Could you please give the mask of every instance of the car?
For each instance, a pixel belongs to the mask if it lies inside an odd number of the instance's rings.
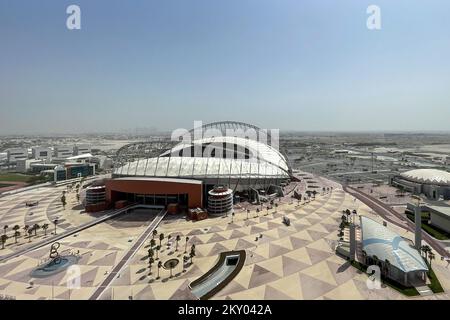
[[[26,204],[27,207],[31,207],[36,206],[39,204],[39,201],[27,201]]]

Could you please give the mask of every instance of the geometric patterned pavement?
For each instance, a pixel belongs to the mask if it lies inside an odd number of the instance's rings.
[[[190,236],[189,245],[196,243],[196,256],[193,267],[183,274],[180,266],[176,277],[170,280],[162,274],[160,282],[142,275],[146,265],[146,248],[142,248],[122,274],[113,284],[115,299],[124,299],[131,294],[136,299],[194,299],[188,288],[189,283],[208,271],[216,263],[219,253],[223,251],[245,249],[247,253],[245,266],[231,282],[213,297],[213,299],[374,299],[399,299],[403,296],[387,287],[368,294],[365,282],[367,277],[345,263],[345,260],[335,255],[333,248],[336,244],[338,227],[343,209],[359,205],[358,211],[362,213],[366,209],[362,203],[354,202],[352,197],[340,189],[336,189],[330,194],[318,197],[310,203],[297,208],[296,204],[290,204],[279,207],[275,214],[273,210],[265,217],[266,212],[259,213],[259,217],[245,220],[246,212],[236,213],[234,224],[229,218],[209,220],[194,223],[186,222],[167,224],[157,230],[173,237],[181,235],[183,245],[185,236]],[[287,216],[291,222],[291,226],[285,226],[281,221],[283,216]],[[255,241],[258,235],[262,235],[261,240]],[[111,292],[105,298],[111,298]]]
[[[105,292],[104,299],[127,299],[131,296],[135,299],[195,299],[188,288],[189,283],[208,271],[216,262],[221,251],[245,249],[247,253],[245,265],[235,278],[211,299],[406,299],[401,294],[387,287],[377,290],[368,290],[365,283],[368,276],[357,271],[334,253],[338,227],[343,209],[357,209],[359,214],[372,214],[370,209],[337,186],[331,192],[299,207],[296,203],[279,205],[277,210],[264,211],[257,216],[254,210],[247,221],[245,210],[237,211],[232,224],[230,217],[210,219],[194,222],[181,219],[165,219],[158,228],[159,233],[172,236],[171,250],[164,245],[160,255],[162,261],[175,255],[181,258],[181,254],[173,253],[175,235],[180,235],[182,239],[179,244],[180,252],[184,252],[185,236],[189,237],[188,247],[195,242],[196,254],[193,265],[183,272],[181,262],[174,271],[174,277],[169,279],[169,272],[161,268],[161,280],[155,280],[156,263],[153,267],[153,275],[148,274],[147,244],[141,248],[112,284],[112,289]],[[144,230],[150,220],[145,220],[127,227],[119,222],[100,224],[61,240],[61,249],[79,253],[81,258],[78,264],[81,272],[81,290],[69,290],[66,285],[67,275],[63,272],[44,279],[30,279],[30,273],[48,254],[50,248],[44,247],[0,264],[0,294],[7,294],[22,299],[87,299],[108,274]],[[51,209],[54,202],[62,194],[59,189],[54,195],[48,195],[47,209]],[[9,216],[19,209],[9,210],[15,206],[10,204],[5,214],[4,206],[0,214]],[[285,226],[281,221],[284,215],[291,220],[291,226]],[[435,269],[446,271],[445,267],[439,265],[436,258]],[[431,298],[448,298],[447,294]],[[49,215],[46,210],[38,216]],[[443,283],[447,288],[450,283]]]

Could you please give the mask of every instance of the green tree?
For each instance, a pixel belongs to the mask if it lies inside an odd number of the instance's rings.
[[[20,230],[20,226],[18,225],[14,225],[13,230],[13,231],[17,231]]]
[[[196,255],[195,248],[195,244],[192,244],[191,249],[189,256],[191,260],[190,262],[192,265],[193,261],[193,257],[197,256]]]
[[[158,271],[156,279],[160,279],[160,270],[162,266],[162,262],[160,260],[157,265],[158,268],[157,273]]]
[[[42,229],[44,230],[44,234],[46,237],[48,227],[50,226],[48,225],[50,224],[46,223],[42,225]]]
[[[179,233],[176,237],[176,250],[174,251],[178,251],[178,244],[181,239],[181,235],[180,237]]]
[[[36,237],[37,235],[37,230],[41,228],[39,224],[34,224],[33,227],[34,233]]]
[[[188,242],[190,238],[187,236],[186,235],[185,242],[185,248],[184,252],[186,255],[187,251],[187,248]]]
[[[155,249],[156,249],[156,260],[160,259],[159,258],[159,252],[161,248],[162,247],[158,245]]]
[[[28,236],[29,242],[31,242],[31,238],[33,233],[33,228],[30,228],[26,231],[28,232]]]
[[[435,254],[433,252],[429,252],[428,255],[430,267],[431,270],[432,259],[433,261],[435,258]]]
[[[1,246],[2,244],[2,249],[4,249],[6,242],[8,238],[9,237],[5,234],[3,234],[0,238]]]
[[[153,258],[154,256],[154,251],[151,247],[148,251],[148,256],[149,258]]]
[[[17,230],[14,232],[15,242],[16,244],[17,242],[17,238],[20,237],[21,233]]]
[[[57,232],[56,228],[59,221],[57,220],[59,219],[55,219],[53,222],[54,226],[54,233],[56,236]]]
[[[64,191],[63,194],[61,198],[61,202],[64,209],[65,209],[66,204],[66,200],[65,193]]]
[[[155,261],[152,256],[151,258],[150,256],[149,261],[149,273],[151,276],[152,272],[152,266]]]

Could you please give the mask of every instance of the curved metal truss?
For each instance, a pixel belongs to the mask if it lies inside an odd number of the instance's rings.
[[[242,122],[234,121],[221,121],[219,122],[214,122],[202,125],[201,127],[194,128],[189,131],[192,139],[194,139],[194,132],[200,129],[204,132],[209,129],[215,129],[220,131],[223,136],[227,135],[227,131],[232,130],[242,130],[245,132],[250,129],[250,130],[254,130],[257,136],[256,138],[258,139],[263,135],[268,138],[266,140],[269,145],[271,142],[271,136],[270,131],[266,130],[267,129],[262,129],[254,125]]]
[[[129,162],[133,161],[140,158],[149,158],[156,157],[165,152],[171,149],[177,142],[169,139],[158,139],[158,140],[139,142],[128,144],[124,146],[117,150],[116,155],[114,167],[116,168],[124,165]]]
[[[150,158],[157,157],[174,147],[180,141],[173,141],[169,139],[160,139],[149,141],[132,143],[124,146],[117,150],[114,167],[117,168],[135,160],[145,158]],[[269,131],[247,123],[235,121],[223,121],[219,122],[214,122],[202,125],[201,127],[194,128],[189,131],[192,140],[198,137],[194,137],[194,131],[200,129],[204,132],[209,129],[218,129],[223,136],[229,134],[229,129],[234,130],[242,130],[245,132],[249,129],[256,131],[256,139],[259,140],[263,134],[264,136],[264,142],[271,145],[272,139]],[[289,173],[291,173],[291,164],[286,152],[281,148],[279,151],[283,154],[287,161],[288,168]]]

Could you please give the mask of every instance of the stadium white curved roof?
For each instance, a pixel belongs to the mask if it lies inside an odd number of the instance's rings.
[[[115,169],[113,174],[124,176],[143,176],[166,177],[197,178],[218,178],[222,177],[229,178],[270,178],[281,179],[289,177],[289,170],[286,158],[277,150],[271,146],[257,141],[236,137],[215,137],[196,140],[191,143],[182,142],[159,156],[151,158],[141,158],[127,163]],[[191,151],[195,146],[215,148],[219,150],[213,157],[208,150],[203,149],[203,154],[198,155],[194,153],[187,155],[188,152],[182,151]],[[234,154],[238,148],[242,150],[247,150],[248,160],[241,155],[235,159]],[[225,145],[226,150],[231,151],[231,156],[224,156],[221,148]]]
[[[442,170],[432,169],[416,169],[401,173],[400,176],[408,180],[413,181],[419,183],[431,184],[446,185],[450,185],[450,173]]]
[[[362,241],[363,249],[368,256],[376,256],[379,260],[384,261],[387,259],[391,264],[404,272],[419,271],[428,271],[428,267],[416,249],[409,244],[409,243],[396,233],[388,229],[379,223],[367,217],[361,216]]]

